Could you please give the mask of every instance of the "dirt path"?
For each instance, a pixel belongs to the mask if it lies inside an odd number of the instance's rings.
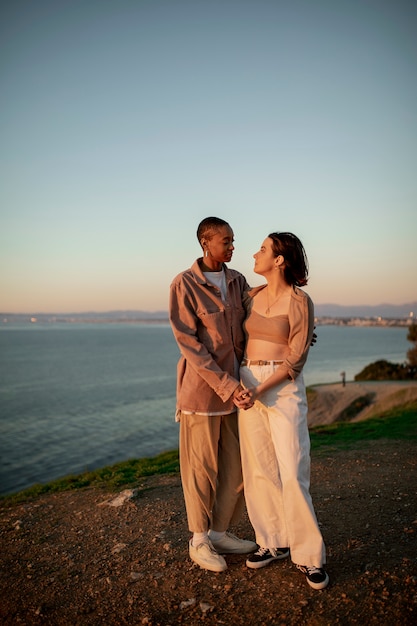
[[[261,570],[248,570],[242,556],[227,557],[229,569],[220,575],[204,571],[189,560],[187,550],[188,533],[179,476],[150,477],[140,482],[132,499],[121,496],[113,504],[105,491],[90,489],[40,497],[34,501],[11,507],[0,505],[0,546],[1,562],[0,587],[0,622],[4,625],[98,626],[199,624],[237,626],[242,625],[319,626],[363,624],[406,626],[417,623],[417,445],[410,442],[376,441],[346,452],[326,450],[313,454],[312,473],[312,493],[328,552],[329,587],[322,591],[313,591],[289,560],[276,562]],[[234,532],[253,539],[253,531],[245,516]]]

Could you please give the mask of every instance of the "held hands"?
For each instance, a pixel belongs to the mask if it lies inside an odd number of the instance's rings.
[[[233,397],[233,401],[236,406],[240,409],[245,410],[251,408],[254,404],[257,395],[256,391],[256,387],[243,389],[239,386],[236,390]]]

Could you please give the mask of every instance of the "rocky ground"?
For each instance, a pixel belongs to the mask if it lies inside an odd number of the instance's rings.
[[[25,503],[11,506],[3,501],[0,506],[1,535],[0,622],[4,625],[101,626],[146,624],[151,626],[184,624],[229,625],[302,625],[311,626],[365,624],[405,626],[417,623],[417,444],[410,442],[374,441],[347,451],[323,450],[312,455],[312,494],[328,552],[329,587],[321,592],[311,589],[289,560],[276,562],[261,570],[248,570],[243,556],[227,556],[228,570],[221,574],[204,571],[189,560],[187,548],[188,534],[180,482],[178,475],[144,478],[133,493],[109,494],[105,490],[89,489],[44,496]],[[233,531],[240,536],[254,538],[247,516]]]

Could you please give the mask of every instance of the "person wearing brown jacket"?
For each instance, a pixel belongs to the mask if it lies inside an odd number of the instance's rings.
[[[242,390],[239,380],[239,366],[243,356],[245,339],[242,325],[246,314],[242,302],[249,285],[241,273],[227,267],[234,251],[234,234],[229,224],[220,218],[208,217],[199,224],[196,235],[205,256],[196,260],[192,266],[174,278],[170,287],[169,313],[171,326],[180,351],[180,357],[177,368],[177,395],[176,418],[180,423],[180,470],[189,529],[193,535],[189,543],[189,552],[191,559],[205,569],[218,572],[228,569],[223,554],[247,554],[258,548],[253,541],[241,539],[227,531],[239,518],[244,506],[241,463],[238,431],[237,410],[233,400]],[[241,406],[251,406],[251,400],[241,400]]]

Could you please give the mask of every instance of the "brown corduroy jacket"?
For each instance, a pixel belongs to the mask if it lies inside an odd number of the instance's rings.
[[[180,411],[198,413],[208,415],[220,415],[235,412],[236,408],[232,400],[232,395],[239,383],[236,359],[239,364],[243,357],[245,340],[243,326],[245,312],[242,302],[245,293],[249,288],[246,279],[241,273],[224,266],[227,288],[227,301],[223,302],[218,288],[206,280],[199,263],[202,259],[197,259],[191,268],[179,274],[173,279],[170,289],[169,313],[171,326],[181,354],[177,368],[177,417]]]

